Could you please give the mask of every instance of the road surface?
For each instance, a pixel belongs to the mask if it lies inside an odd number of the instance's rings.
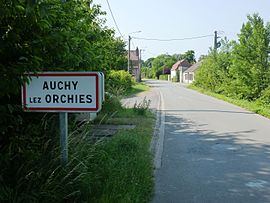
[[[146,82],[151,85],[153,95],[160,95],[160,105],[156,107],[161,111],[161,125],[160,134],[162,143],[159,143],[155,162],[156,166],[155,177],[155,192],[152,203],[196,202],[215,203],[223,202],[226,203],[270,202],[270,120],[236,106],[214,98],[204,95],[192,90],[187,89],[181,85],[164,81],[152,81],[150,80]],[[158,97],[154,98],[156,105],[156,101]]]

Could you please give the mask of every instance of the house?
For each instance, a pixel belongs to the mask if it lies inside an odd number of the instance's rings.
[[[191,67],[184,71],[183,78],[183,82],[189,84],[193,82],[194,81],[195,73],[201,65],[202,61],[200,61],[196,63],[191,66]]]
[[[178,61],[172,66],[171,71],[171,80],[174,81],[178,82],[183,83],[183,75],[184,71],[188,69],[191,65],[187,60],[183,59],[183,60]]]
[[[136,81],[140,81],[140,61],[139,54],[139,50],[138,48],[135,50],[130,50],[130,73],[135,77]]]

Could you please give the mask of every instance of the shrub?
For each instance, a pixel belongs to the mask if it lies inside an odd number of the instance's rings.
[[[116,111],[122,110],[123,109],[120,99],[121,98],[117,96],[112,94],[106,94],[105,97],[106,95],[105,101],[103,105],[102,112],[105,113],[112,113]]]
[[[108,89],[110,93],[115,94],[115,91],[123,90],[121,91],[125,92],[131,88],[133,84],[133,80],[131,75],[127,72],[123,70],[118,71],[114,70],[111,70],[107,75],[107,89]]]
[[[168,78],[168,75],[167,74],[165,75],[160,75],[159,78],[161,80],[166,80],[167,82]]]
[[[269,106],[270,102],[270,86],[266,88],[266,89],[262,91],[261,95],[257,101],[260,103],[264,104],[268,104]]]

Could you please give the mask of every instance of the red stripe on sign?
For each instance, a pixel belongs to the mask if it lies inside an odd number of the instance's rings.
[[[24,80],[23,93],[23,104],[24,102],[23,106],[24,110],[27,110],[26,103],[26,83]]]
[[[35,77],[42,76],[97,76],[97,74],[95,73],[35,73],[37,74],[33,73],[27,74],[29,76],[37,76]]]
[[[39,108],[29,107],[31,108],[27,108],[27,110],[34,110],[39,111],[52,110],[59,111],[57,110],[62,111],[68,110],[73,111],[95,111],[99,109],[93,108]]]
[[[98,86],[99,82],[99,78],[97,74],[96,76],[96,108],[98,111],[99,103],[99,93],[98,95],[99,89],[99,84]]]

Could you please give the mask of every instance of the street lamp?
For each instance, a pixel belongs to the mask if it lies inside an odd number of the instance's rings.
[[[136,32],[132,32],[128,34],[128,72],[130,72],[130,42],[132,38],[131,38],[130,34],[133,34],[143,32],[141,31],[134,31]]]

